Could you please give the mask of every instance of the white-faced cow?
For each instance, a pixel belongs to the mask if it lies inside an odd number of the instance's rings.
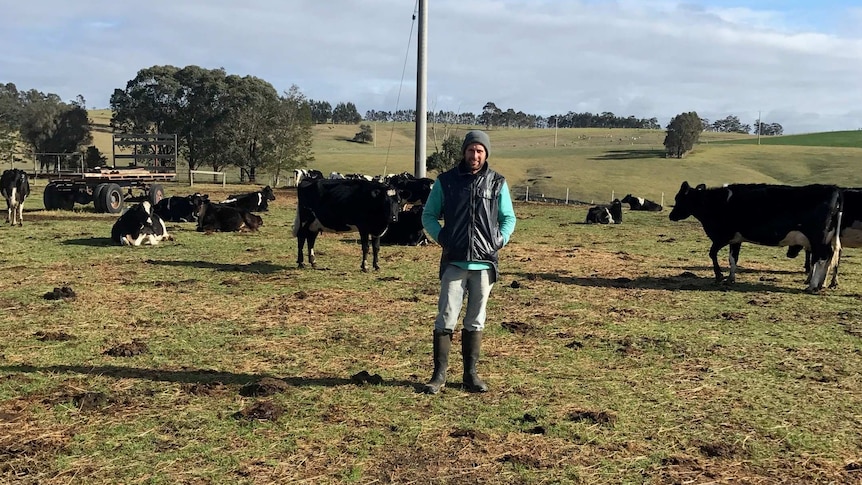
[[[5,199],[7,206],[7,214],[6,221],[13,225],[23,226],[23,208],[24,200],[30,195],[30,188],[27,173],[19,169],[9,169],[4,171],[0,177],[0,191]]]
[[[663,209],[662,205],[647,199],[640,197],[635,197],[628,193],[621,201],[623,203],[628,203],[630,207],[630,210],[645,211],[660,211]]]
[[[602,224],[618,224],[622,223],[622,207],[620,199],[615,199],[609,204],[597,205],[590,208],[588,210],[585,222],[589,224],[595,223]]]
[[[359,232],[362,249],[361,271],[367,271],[367,259],[370,242],[373,252],[373,269],[379,270],[378,257],[381,237],[392,222],[397,222],[400,209],[400,199],[395,189],[388,185],[361,179],[345,179],[341,180],[311,180],[302,182],[297,188],[298,204],[292,232],[298,241],[298,252],[297,263],[300,268],[304,267],[303,256],[303,247],[308,243],[308,261],[315,268],[314,245],[319,232]]]
[[[862,248],[862,188],[842,188],[843,204],[842,209],[840,239],[841,252],[845,247],[856,248]],[[838,285],[838,268],[840,264],[840,258],[834,269],[829,287],[835,289]],[[787,252],[787,256],[792,258],[796,257],[803,248],[802,246],[790,246]],[[804,267],[806,273],[810,273],[811,265],[811,252],[806,249]]]
[[[209,200],[206,194],[195,193],[187,196],[174,196],[163,198],[154,206],[153,211],[166,221],[173,222],[196,222],[198,213],[201,205]]]
[[[838,232],[841,217],[842,195],[838,187],[830,185],[811,185],[798,187],[762,184],[735,184],[714,188],[707,188],[702,184],[694,188],[684,181],[675,198],[675,204],[669,216],[671,221],[679,221],[691,216],[697,219],[712,242],[709,252],[717,282],[724,279],[716,256],[721,248],[730,245],[729,255],[730,273],[726,281],[734,282],[739,252],[742,242],[771,246],[800,246],[811,251],[813,262],[808,278],[808,291],[820,291],[829,270],[835,267],[840,253],[840,240]]]
[[[261,217],[247,210],[222,204],[213,203],[208,201],[202,204],[199,210],[196,231],[201,232],[243,232],[256,231],[263,225],[263,221]]]
[[[298,186],[301,181],[305,179],[320,179],[324,178],[322,171],[311,169],[294,169],[294,186]]]
[[[114,242],[121,245],[136,246],[146,243],[156,245],[163,240],[173,240],[172,236],[168,232],[163,220],[152,211],[152,206],[149,201],[144,201],[129,208],[116,220],[112,228],[111,237]]]
[[[231,195],[220,203],[223,205],[238,208],[253,212],[268,211],[268,201],[276,200],[271,186],[266,186],[259,191],[243,194]]]

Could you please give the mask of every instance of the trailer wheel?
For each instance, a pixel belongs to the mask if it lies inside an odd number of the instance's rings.
[[[110,183],[101,191],[101,197],[103,206],[106,212],[114,214],[121,212],[124,206],[124,196],[121,188],[118,184]]]
[[[160,201],[164,198],[164,190],[161,184],[157,184],[150,185],[148,193],[149,199],[153,207]]]
[[[103,197],[103,193],[108,184],[100,183],[93,190],[92,198],[95,210],[97,213],[101,213],[106,212]]]
[[[60,208],[60,195],[57,188],[55,184],[48,184],[45,188],[43,196],[43,202],[46,210],[54,210]]]

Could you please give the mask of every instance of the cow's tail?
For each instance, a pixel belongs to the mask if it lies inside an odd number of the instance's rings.
[[[301,221],[300,216],[300,212],[299,208],[297,209],[292,229],[292,233],[293,237],[298,237],[298,233],[300,229]]]

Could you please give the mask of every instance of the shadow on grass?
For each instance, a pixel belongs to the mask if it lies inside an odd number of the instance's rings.
[[[654,150],[643,149],[639,150],[612,150],[600,156],[591,158],[591,160],[615,160],[638,159],[649,159],[664,158],[665,151],[661,150]]]
[[[109,237],[93,237],[89,238],[69,239],[61,242],[61,244],[66,245],[72,245],[83,246],[96,247],[119,246]]]
[[[176,267],[190,267],[200,269],[212,269],[217,271],[234,272],[241,272],[261,274],[271,274],[295,268],[274,264],[268,261],[257,261],[245,264],[216,263],[202,260],[186,261],[158,260],[148,259],[143,262],[149,264]]]
[[[222,372],[209,370],[185,370],[181,371],[159,370],[117,366],[82,366],[66,365],[44,366],[18,365],[0,366],[0,372],[29,373],[55,373],[106,376],[119,379],[141,379],[159,382],[165,382],[199,384],[211,384],[220,383],[226,385],[243,385],[259,381],[264,378],[278,379],[291,386],[298,387],[333,387],[351,385],[357,385],[356,381],[348,377],[279,377],[272,375]],[[411,381],[383,379],[378,385],[388,387],[406,387],[417,391],[422,388],[422,384]]]
[[[647,277],[630,278],[622,277],[617,278],[570,276],[553,273],[531,273],[519,272],[514,274],[525,280],[533,280],[537,279],[564,284],[591,287],[634,289],[657,289],[668,290],[738,292],[776,292],[796,294],[807,293],[801,282],[799,288],[787,288],[768,283],[761,283],[741,281],[737,275],[737,280],[734,284],[716,283],[713,277],[703,278],[696,276]]]

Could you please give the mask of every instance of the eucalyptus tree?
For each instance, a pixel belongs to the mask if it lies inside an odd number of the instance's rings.
[[[18,127],[21,139],[37,153],[76,153],[93,141],[86,109],[81,98],[74,102],[68,103],[62,102],[58,95],[51,93],[46,94],[32,89],[21,94],[21,108]],[[55,156],[40,155],[39,160],[43,170],[48,164]]]
[[[273,112],[268,136],[263,139],[263,147],[261,158],[263,164],[274,178],[274,185],[278,185],[280,179],[283,173],[298,168],[308,166],[314,159],[312,150],[313,133],[312,129],[313,123],[311,105],[296,85],[292,85],[290,89],[279,98],[277,109]]]
[[[666,136],[663,143],[666,149],[667,154],[671,157],[681,158],[689,151],[693,148],[703,130],[703,123],[695,111],[680,114],[674,117],[667,126]]]

